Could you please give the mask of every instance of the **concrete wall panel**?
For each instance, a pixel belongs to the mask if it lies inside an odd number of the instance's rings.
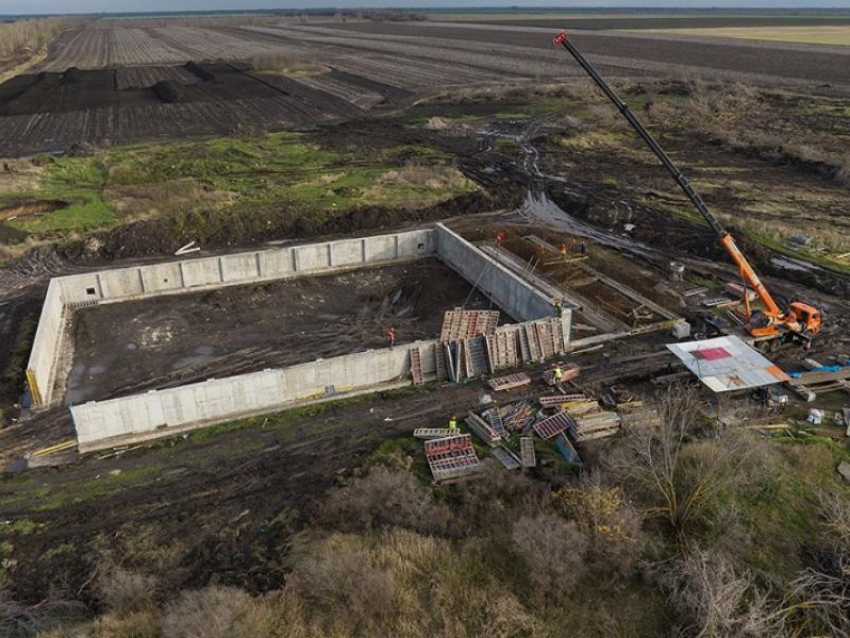
[[[183,282],[185,287],[209,286],[222,283],[221,269],[219,258],[215,257],[187,260],[181,263],[183,275]]]
[[[65,315],[65,306],[61,284],[58,279],[53,279],[49,284],[32,347],[28,364],[28,372],[36,386],[33,390],[34,399],[40,397],[43,404],[49,404],[52,398],[53,374],[61,347],[63,338]]]
[[[366,238],[366,262],[372,262],[389,261],[397,258],[396,247],[396,236],[386,235],[384,236],[372,237]]]
[[[364,240],[360,239],[339,241],[331,243],[331,258],[334,267],[339,267],[350,266],[364,263]]]
[[[105,271],[100,274],[101,288],[104,299],[124,298],[137,296],[143,294],[142,281],[139,269],[133,268],[131,269],[125,269]]]
[[[183,284],[181,268],[179,263],[163,263],[163,264],[141,267],[141,272],[145,293],[156,293],[170,291],[182,288]]]
[[[258,278],[260,276],[258,270],[258,259],[256,253],[240,253],[242,254],[227,255],[220,258],[221,259],[223,278],[225,282],[242,281],[246,281]]]
[[[516,320],[525,321],[551,317],[553,313],[553,299],[539,291],[442,224],[438,224],[436,230],[437,251],[444,261],[471,283],[475,284],[506,312]]]
[[[318,271],[331,268],[329,244],[312,244],[293,248],[295,255],[295,262],[297,271],[301,272]]]
[[[63,293],[63,299],[65,304],[71,304],[89,301],[95,301],[101,299],[100,285],[97,273],[87,273],[57,279],[60,283]]]
[[[275,278],[284,277],[292,272],[293,258],[291,249],[281,249],[277,250],[262,251],[259,253],[260,267],[260,276],[266,278]]]

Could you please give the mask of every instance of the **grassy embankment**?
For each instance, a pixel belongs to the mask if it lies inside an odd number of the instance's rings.
[[[23,185],[14,179],[20,160],[14,163],[5,193],[0,185],[0,209],[8,210],[5,223],[20,234],[12,241],[26,247],[42,240],[62,240],[93,229],[104,228],[162,214],[201,209],[226,212],[286,205],[309,211],[339,212],[366,205],[419,207],[434,204],[474,190],[475,186],[451,166],[451,157],[426,146],[404,144],[371,152],[367,156],[325,148],[298,134],[280,133],[248,139],[225,138],[206,141],[139,145],[107,151],[89,157],[35,158],[38,167],[24,166],[20,170],[31,178]],[[21,214],[13,212],[24,203],[29,209]],[[67,202],[67,207],[56,208],[55,202]],[[8,255],[17,252],[7,246]]]

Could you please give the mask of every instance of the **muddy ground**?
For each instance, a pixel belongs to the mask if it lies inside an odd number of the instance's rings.
[[[490,309],[491,303],[455,272],[434,258],[403,265],[357,270],[340,274],[259,285],[231,287],[202,293],[164,297],[76,310],[73,321],[73,366],[68,377],[66,402],[77,403],[270,368],[285,366],[387,346],[385,331],[393,325],[398,344],[439,337],[444,311],[465,305],[471,309]]]

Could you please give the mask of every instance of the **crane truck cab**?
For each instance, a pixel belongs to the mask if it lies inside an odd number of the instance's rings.
[[[805,332],[813,336],[817,335],[821,328],[822,322],[820,310],[808,304],[801,302],[792,302],[789,306],[799,324],[804,328]]]

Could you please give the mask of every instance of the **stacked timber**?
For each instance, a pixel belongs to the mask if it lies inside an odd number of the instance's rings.
[[[584,416],[575,419],[576,441],[580,442],[612,436],[619,432],[621,423],[619,415],[614,412],[598,411],[600,412],[589,413]]]

